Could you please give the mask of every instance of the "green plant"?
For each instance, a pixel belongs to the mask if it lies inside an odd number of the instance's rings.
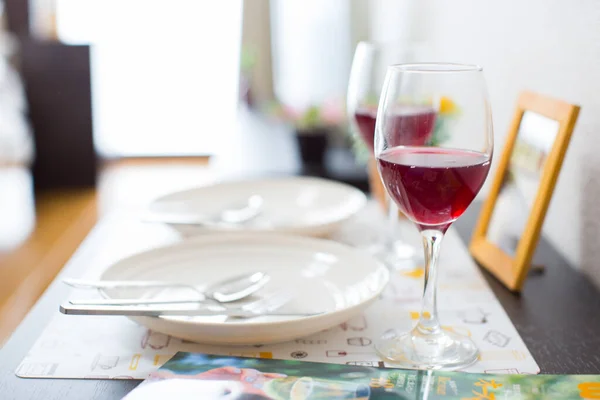
[[[321,128],[329,128],[340,127],[346,123],[345,112],[341,102],[336,100],[324,102],[319,105],[313,105],[303,108],[292,107],[279,102],[273,102],[267,105],[266,110],[266,114],[272,118],[289,124],[294,126],[297,130],[306,132]]]

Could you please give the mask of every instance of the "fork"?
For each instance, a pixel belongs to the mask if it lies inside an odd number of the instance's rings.
[[[89,281],[73,279],[64,279],[63,282],[71,286],[82,288],[111,289],[122,288],[187,288],[197,292],[200,298],[195,297],[182,299],[124,299],[120,298],[102,299],[79,299],[69,301],[74,305],[96,305],[101,306],[110,305],[114,306],[121,305],[150,305],[206,302],[213,303],[226,303],[240,300],[254,294],[269,282],[270,276],[262,271],[253,273],[234,276],[213,284],[202,290],[193,285],[184,283],[176,283],[144,281]]]
[[[155,211],[146,213],[142,217],[143,222],[156,223],[154,222],[176,225],[217,225],[221,224],[240,225],[248,222],[254,219],[260,215],[263,209],[263,205],[264,201],[262,197],[258,195],[252,195],[246,199],[244,204],[240,206],[230,206],[213,215],[189,215],[177,213],[168,213]]]

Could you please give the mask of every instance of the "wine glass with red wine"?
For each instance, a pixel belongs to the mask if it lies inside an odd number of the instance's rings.
[[[378,104],[387,66],[391,64],[413,61],[416,48],[401,44],[360,42],[356,49],[352,65],[348,89],[347,108],[351,126],[370,154],[370,158],[374,157],[374,141],[376,117]],[[370,251],[391,266],[399,267],[399,261],[412,259],[415,254],[415,248],[405,243],[400,239],[397,231],[398,215],[398,208],[394,202],[388,200],[388,227],[385,240],[370,247]],[[397,126],[413,125],[418,134],[412,137],[416,142],[420,141],[425,142],[433,131],[435,120],[435,110],[428,106],[418,105],[416,106],[407,106],[397,110],[396,121]]]
[[[481,67],[471,65],[426,63],[422,64],[401,64],[388,66],[376,119],[374,150],[378,167],[386,190],[402,212],[415,224],[422,236],[426,260],[422,306],[419,321],[410,332],[387,334],[376,343],[377,352],[388,362],[408,368],[429,369],[459,369],[474,363],[479,353],[474,343],[467,337],[443,329],[438,319],[436,296],[437,263],[442,239],[446,231],[471,203],[483,185],[490,167],[493,151],[493,137],[490,107]],[[406,109],[432,108],[438,111],[450,101],[456,110],[452,119],[444,121],[444,140],[434,139],[429,132],[432,123],[428,117],[407,119],[401,117]]]

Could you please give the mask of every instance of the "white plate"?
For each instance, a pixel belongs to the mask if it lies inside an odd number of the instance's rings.
[[[149,205],[150,212],[189,216],[216,215],[226,207],[239,207],[247,202],[249,196],[260,195],[264,202],[259,216],[244,224],[235,226],[227,225],[196,226],[192,225],[171,225],[186,236],[211,231],[227,232],[236,231],[269,232],[290,233],[311,236],[325,236],[337,229],[339,225],[362,209],[367,202],[365,194],[352,186],[324,179],[305,177],[286,177],[288,178],[226,182],[175,193],[159,198]]]
[[[389,272],[382,264],[367,253],[332,241],[304,237],[266,234],[229,233],[201,236],[167,247],[151,250],[120,261],[106,270],[100,278],[108,280],[162,280],[188,283],[200,286],[208,285],[228,277],[252,271],[266,271],[271,277],[270,282],[256,294],[254,300],[282,290],[293,292],[295,297],[280,310],[289,311],[325,311],[324,314],[307,317],[264,316],[244,320],[221,317],[137,317],[133,319],[153,330],[196,342],[216,344],[260,344],[286,341],[312,334],[340,324],[358,314],[380,295],[389,279]],[[116,298],[136,296],[146,297],[150,294],[135,290],[115,290],[104,293],[109,297]],[[184,295],[179,293],[161,293],[159,296]],[[186,293],[188,298],[191,290]]]

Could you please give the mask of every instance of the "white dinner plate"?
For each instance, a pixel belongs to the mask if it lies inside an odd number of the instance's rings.
[[[172,226],[186,236],[207,232],[221,232],[242,231],[290,233],[311,236],[325,236],[336,230],[342,222],[353,216],[365,206],[367,200],[364,193],[349,185],[325,179],[308,177],[285,177],[287,178],[252,180],[221,183],[170,194],[156,200],[149,205],[149,210],[153,215],[188,216],[209,216],[218,215],[224,208],[245,205],[251,196],[260,196],[263,202],[259,216],[245,223],[236,225],[212,224],[208,226],[172,224]]]
[[[184,282],[202,287],[230,277],[254,271],[265,271],[272,277],[268,284],[245,302],[253,302],[280,292],[293,293],[293,298],[278,311],[324,313],[308,317],[276,316],[263,316],[247,319],[228,319],[223,316],[197,317],[131,317],[136,321],[153,330],[195,342],[215,344],[260,344],[286,341],[312,334],[343,323],[358,314],[380,295],[389,279],[387,268],[367,253],[329,240],[287,235],[235,233],[223,233],[192,238],[170,246],[151,250],[120,261],[110,267],[102,274],[101,279],[110,280],[162,280],[172,282]],[[109,298],[140,297],[151,297],[157,295],[137,289],[104,291]],[[157,296],[164,297],[190,295],[191,290],[180,289],[161,293]]]

